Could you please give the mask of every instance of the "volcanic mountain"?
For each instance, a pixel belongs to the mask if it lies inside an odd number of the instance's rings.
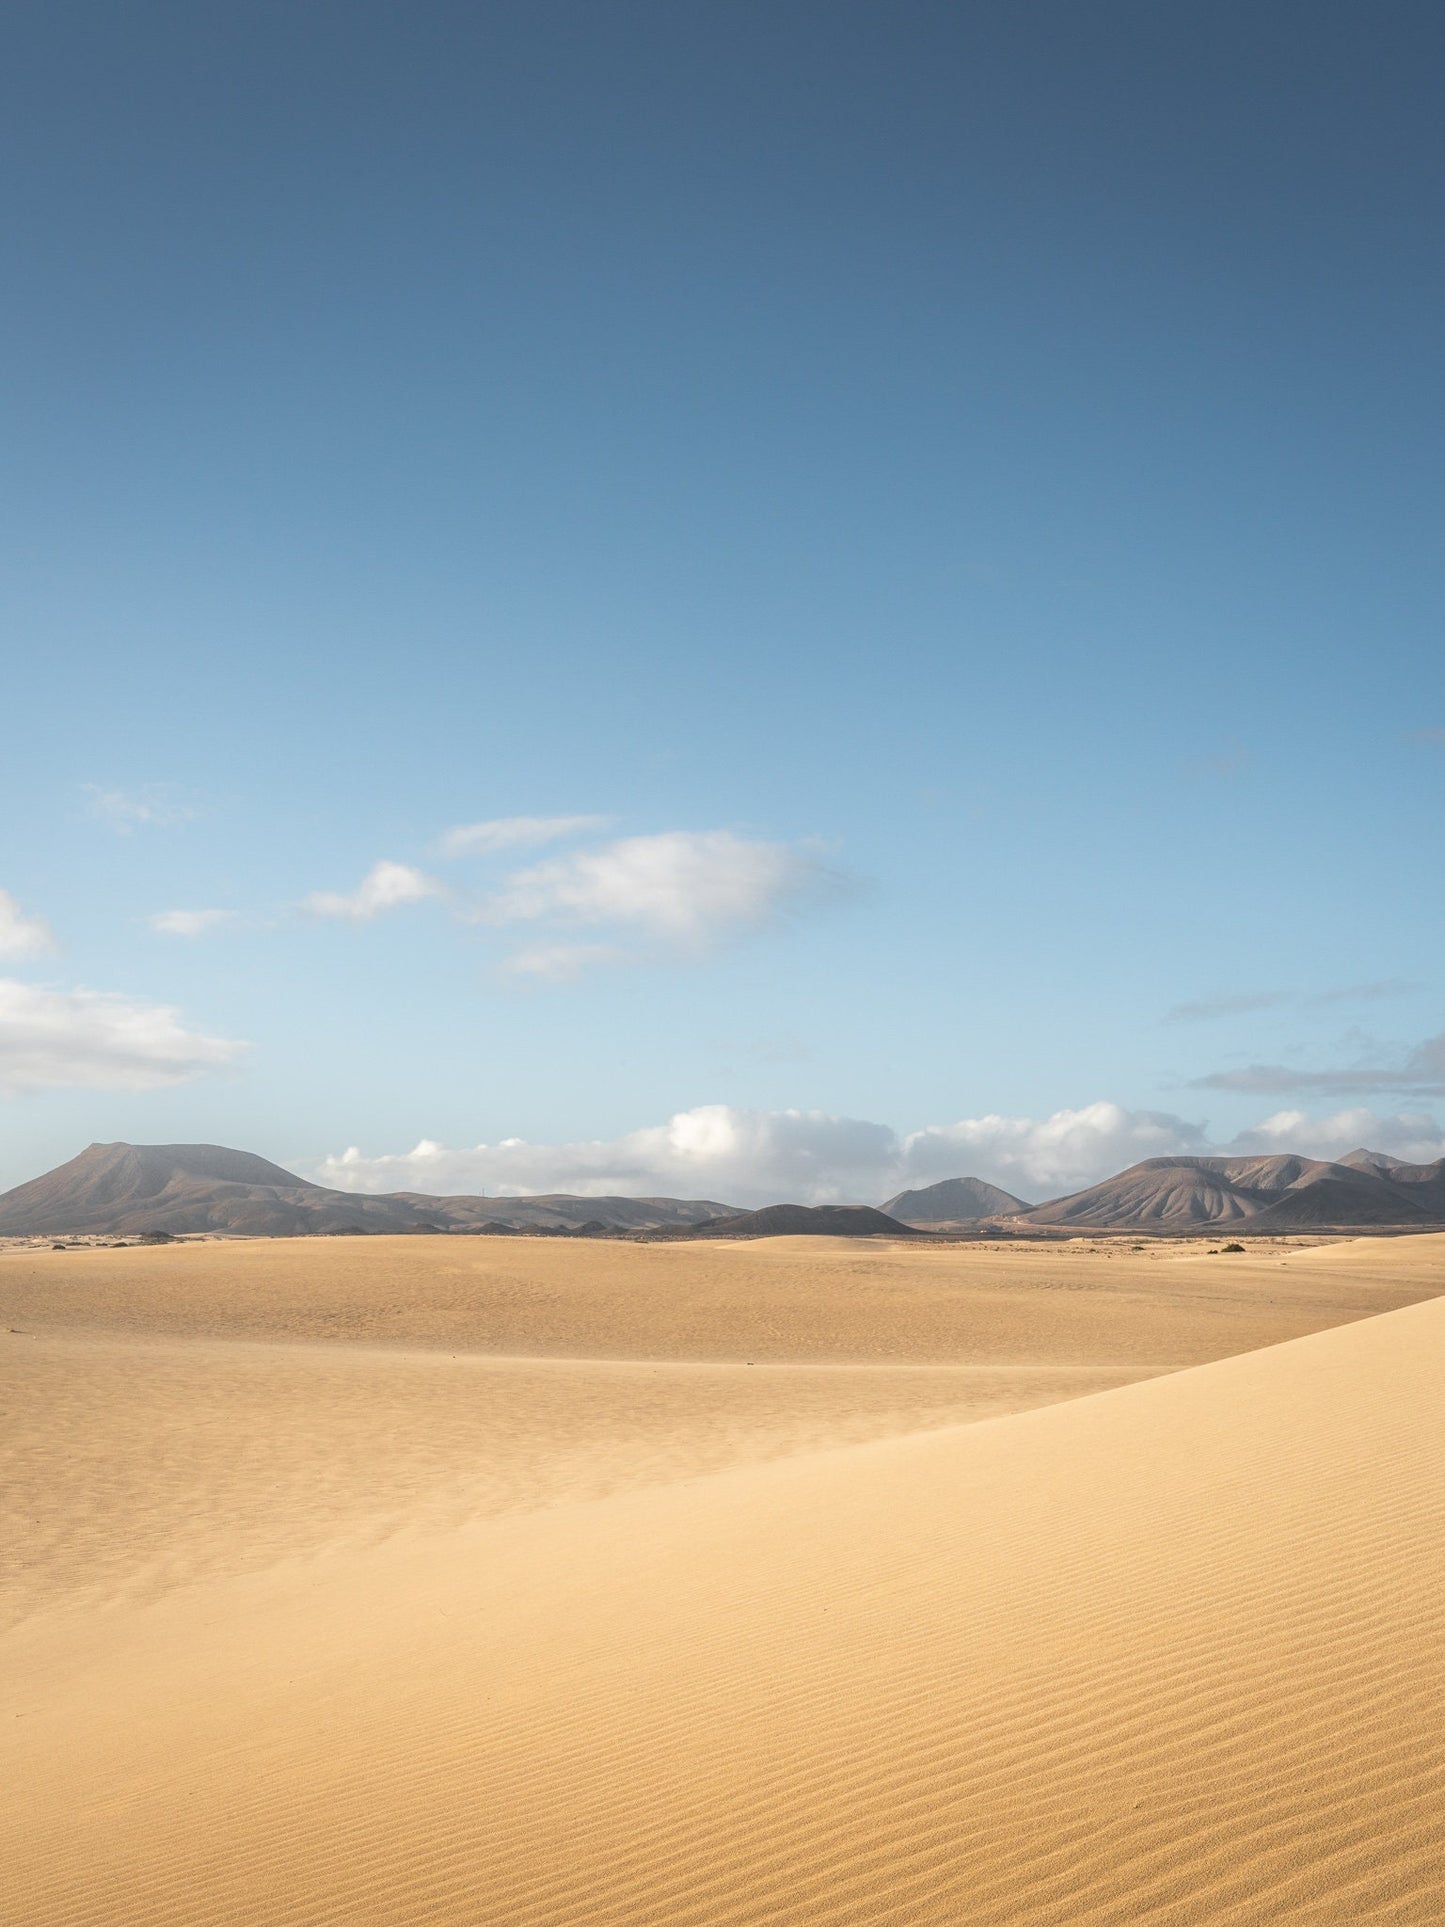
[[[941,1181],[923,1188],[904,1191],[882,1205],[880,1210],[904,1223],[925,1227],[963,1224],[985,1218],[1004,1217],[1031,1210],[1029,1204],[996,1186],[974,1177],[963,1177]]]
[[[250,1236],[294,1236],[308,1233],[574,1229],[590,1222],[610,1228],[644,1229],[695,1224],[727,1214],[729,1207],[718,1202],[650,1198],[539,1196],[523,1198],[437,1197],[416,1193],[369,1195],[334,1190],[310,1182],[256,1155],[212,1145],[93,1144],[71,1161],[0,1196],[0,1237],[75,1233],[116,1236],[158,1231],[173,1233],[222,1232]]]
[[[798,1235],[848,1237],[885,1236],[896,1238],[913,1238],[929,1235],[870,1206],[825,1205],[813,1207],[782,1203],[747,1212],[722,1216],[676,1234],[688,1238],[743,1238]]]
[[[1247,1223],[1251,1231],[1392,1227],[1419,1228],[1445,1225],[1445,1159],[1417,1166],[1362,1149],[1336,1162],[1285,1155],[1238,1157],[1163,1157],[1146,1160],[1087,1190],[1040,1205],[1015,1221],[1020,1225],[1177,1231]]]
[[[1246,1225],[1253,1231],[1445,1227],[1445,1159],[1420,1166],[1361,1149],[1334,1163],[1292,1156],[1155,1158],[1082,1192],[1034,1207],[978,1180],[959,1179],[898,1196],[887,1207],[779,1205],[744,1214],[710,1200],[549,1195],[520,1198],[351,1193],[319,1186],[253,1154],[211,1145],[94,1144],[66,1164],[0,1196],[0,1236],[220,1232],[248,1236],[292,1236],[310,1233],[539,1230],[648,1231],[719,1238],[796,1235],[916,1237],[935,1227],[1006,1218],[1010,1229],[1151,1230],[1167,1234]]]

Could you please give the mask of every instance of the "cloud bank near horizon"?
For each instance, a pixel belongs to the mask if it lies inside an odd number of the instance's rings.
[[[516,1138],[456,1150],[426,1139],[407,1152],[367,1157],[356,1146],[306,1166],[306,1174],[334,1188],[362,1192],[408,1190],[437,1195],[484,1192],[520,1196],[550,1192],[701,1197],[748,1207],[777,1202],[880,1202],[898,1191],[961,1175],[977,1175],[1033,1202],[1086,1187],[1143,1158],[1165,1155],[1295,1151],[1320,1157],[1339,1156],[1361,1144],[1416,1162],[1445,1156],[1445,1130],[1427,1113],[1381,1115],[1360,1107],[1318,1117],[1296,1110],[1278,1112],[1224,1143],[1209,1140],[1205,1126],[1168,1113],[1127,1109],[1107,1100],[1041,1117],[989,1115],[901,1134],[885,1124],[815,1111],[762,1111],[720,1104],[700,1106],[612,1140],[543,1144]]]

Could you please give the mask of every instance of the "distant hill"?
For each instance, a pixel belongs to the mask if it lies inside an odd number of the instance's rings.
[[[211,1145],[97,1144],[45,1175],[0,1195],[0,1236],[184,1234],[214,1232],[253,1236],[355,1233],[556,1231],[605,1235],[616,1231],[725,1238],[794,1235],[921,1237],[936,1229],[1007,1217],[1009,1230],[1150,1230],[1167,1234],[1247,1225],[1252,1232],[1445,1227],[1445,1159],[1421,1166],[1362,1149],[1334,1162],[1282,1155],[1238,1158],[1181,1157],[1149,1159],[1085,1191],[1033,1207],[977,1179],[957,1179],[899,1195],[882,1211],[871,1207],[778,1205],[740,1214],[718,1201],[555,1195],[522,1198],[350,1193],[314,1184],[254,1154]]]
[[[695,1238],[743,1238],[795,1235],[855,1237],[876,1236],[910,1238],[928,1235],[872,1207],[835,1205],[811,1207],[791,1204],[779,1204],[748,1212],[722,1216],[695,1227],[683,1235]]]
[[[1182,1231],[1198,1227],[1248,1225],[1252,1231],[1445,1226],[1445,1159],[1417,1166],[1362,1149],[1336,1162],[1286,1155],[1232,1158],[1165,1157],[1146,1160],[1087,1190],[1040,1205],[1020,1216],[1019,1225]]]
[[[1386,1154],[1359,1149],[1336,1161],[1345,1167],[1390,1174],[1395,1172],[1408,1173],[1432,1167],[1419,1167]]]
[[[730,1207],[717,1201],[646,1198],[543,1196],[522,1199],[466,1196],[445,1198],[416,1193],[370,1195],[333,1190],[310,1182],[254,1154],[211,1145],[139,1145],[95,1144],[65,1164],[0,1196],[0,1237],[76,1233],[122,1237],[150,1231],[278,1236],[348,1232],[398,1233],[430,1230],[643,1229],[694,1224],[726,1214]]]
[[[971,1176],[942,1181],[926,1187],[904,1191],[881,1206],[883,1212],[905,1223],[920,1226],[957,1225],[985,1218],[1009,1216],[1032,1209],[1028,1203],[985,1181]]]

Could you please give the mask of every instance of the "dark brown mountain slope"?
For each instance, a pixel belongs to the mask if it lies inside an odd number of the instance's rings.
[[[1184,1157],[1148,1159],[1085,1191],[1046,1203],[1019,1217],[1019,1225],[1175,1231],[1248,1223],[1251,1229],[1420,1227],[1445,1223],[1445,1159],[1425,1166],[1408,1166],[1356,1152],[1348,1164],[1283,1155],[1233,1158]]]
[[[678,1235],[696,1238],[742,1238],[797,1235],[816,1236],[917,1238],[930,1235],[900,1222],[871,1207],[834,1205],[812,1207],[781,1203],[749,1212],[722,1216]]]
[[[1004,1217],[1031,1210],[1029,1204],[996,1186],[974,1177],[962,1177],[942,1181],[926,1187],[904,1191],[882,1205],[880,1210],[902,1222],[924,1227],[948,1224],[960,1224],[991,1217]]]
[[[305,1180],[253,1154],[210,1145],[143,1145],[95,1144],[65,1164],[0,1196],[0,1235],[27,1236],[78,1233],[113,1236],[163,1230],[174,1234],[214,1231],[253,1236],[284,1236],[314,1233],[444,1230],[572,1228],[594,1219],[611,1228],[641,1229],[698,1223],[726,1213],[729,1207],[711,1200],[547,1197],[434,1197],[422,1194],[365,1195],[329,1189]]]

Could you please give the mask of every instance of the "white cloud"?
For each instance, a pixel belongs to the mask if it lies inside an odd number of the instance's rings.
[[[139,827],[167,827],[194,820],[199,811],[169,784],[153,784],[131,792],[87,783],[84,788],[90,799],[90,812],[124,835]]]
[[[1287,1151],[1323,1159],[1338,1158],[1357,1148],[1368,1148],[1412,1162],[1429,1163],[1445,1155],[1445,1131],[1429,1113],[1415,1112],[1382,1115],[1369,1108],[1353,1106],[1319,1118],[1299,1110],[1281,1110],[1238,1135],[1227,1148],[1232,1151],[1270,1153]]]
[[[702,1106],[615,1139],[546,1144],[513,1138],[456,1150],[427,1139],[406,1153],[367,1157],[355,1146],[309,1168],[318,1181],[346,1190],[525,1195],[547,1192],[704,1197],[745,1207],[777,1202],[881,1201],[901,1190],[964,1174],[983,1178],[1034,1202],[1078,1190],[1146,1157],[1296,1150],[1315,1156],[1339,1155],[1361,1143],[1415,1161],[1445,1155],[1445,1135],[1431,1117],[1413,1114],[1385,1117],[1357,1110],[1317,1119],[1300,1112],[1280,1113],[1227,1143],[1210,1142],[1201,1126],[1178,1117],[1101,1102],[1039,1118],[991,1115],[923,1129],[901,1137],[888,1125],[813,1111],[758,1111],[718,1104]]]
[[[155,913],[148,920],[151,929],[160,934],[192,939],[205,935],[233,920],[234,912],[212,908],[208,909],[186,910],[179,909]]]
[[[439,853],[449,858],[492,854],[511,849],[537,846],[548,842],[604,830],[611,826],[612,818],[596,814],[546,817],[522,816],[490,820],[453,827],[445,832],[439,842]]]
[[[572,982],[593,969],[619,964],[627,960],[626,953],[613,945],[560,943],[527,948],[510,955],[499,968],[504,978],[555,983]]]
[[[316,917],[362,921],[428,898],[444,898],[456,919],[476,925],[536,925],[541,941],[521,947],[496,965],[503,980],[564,984],[599,966],[643,962],[660,946],[675,954],[702,953],[723,937],[749,929],[841,879],[827,869],[811,847],[742,837],[730,831],[673,831],[609,841],[512,871],[490,895],[469,898],[415,867],[387,859],[376,863],[354,892],[317,891],[303,899],[300,909]],[[493,853],[606,826],[606,817],[504,818],[453,829],[441,840],[443,854]],[[192,919],[204,913],[181,912],[152,921],[169,934],[200,934]],[[579,926],[610,927],[624,941],[572,942],[565,933]]]
[[[898,1147],[893,1132],[886,1126],[814,1112],[764,1112],[713,1104],[677,1114],[663,1125],[641,1129],[618,1139],[546,1145],[513,1138],[456,1151],[426,1139],[406,1154],[366,1158],[355,1147],[314,1167],[321,1182],[357,1191],[416,1190],[432,1193],[490,1191],[525,1195],[560,1189],[586,1195],[706,1195],[729,1203],[871,1194]]]
[[[26,917],[15,898],[7,891],[0,889],[0,957],[17,960],[53,954],[56,947],[52,933],[44,920],[38,917]]]
[[[740,837],[730,831],[672,832],[616,840],[597,849],[584,850],[516,872],[482,913],[487,919],[502,922],[553,920],[590,925],[617,923],[686,947],[700,947],[729,931],[754,926],[818,886],[827,874],[814,855],[791,845]]]
[[[314,916],[365,922],[395,908],[445,894],[443,886],[414,867],[382,859],[374,864],[353,893],[315,892],[305,898],[301,907]]]
[[[948,1125],[927,1127],[904,1138],[903,1151],[908,1183],[926,1183],[961,1174],[981,1176],[1021,1195],[1067,1192],[1084,1187],[1143,1158],[1182,1153],[1201,1153],[1209,1150],[1202,1127],[1168,1113],[1129,1110],[1106,1100],[1075,1110],[1061,1110],[1043,1118],[989,1115]]]
[[[229,1063],[246,1047],[238,1041],[205,1036],[185,1028],[175,1009],[88,990],[60,991],[0,978],[0,1092],[13,1093],[51,1087],[136,1090],[179,1083]]]

